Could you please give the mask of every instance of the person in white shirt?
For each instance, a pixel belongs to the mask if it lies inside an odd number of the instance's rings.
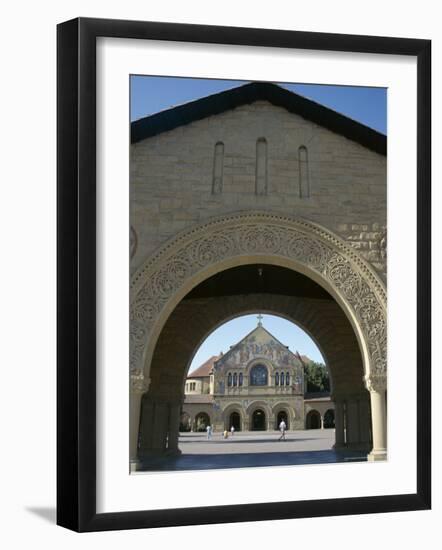
[[[279,425],[279,429],[281,433],[281,435],[277,441],[286,440],[285,435],[286,428],[286,424],[283,419],[282,419]]]

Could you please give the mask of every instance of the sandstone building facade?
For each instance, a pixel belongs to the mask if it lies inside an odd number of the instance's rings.
[[[307,428],[334,428],[334,407],[329,396],[305,396],[304,367],[304,359],[291,351],[279,341],[259,322],[257,327],[242,339],[226,353],[211,357],[204,364],[188,375],[186,380],[180,427],[181,431],[204,431],[209,424],[216,431],[230,430],[233,425],[235,431],[269,431],[276,430],[283,419],[289,431]]]
[[[280,315],[302,326],[316,342],[330,371],[336,420],[336,447],[366,448],[371,460],[386,459],[386,369],[387,365],[386,252],[386,137],[346,117],[273,84],[251,83],[149,116],[133,123],[130,167],[131,271],[130,351],[131,387],[131,460],[154,453],[179,453],[178,438],[186,375],[196,347],[220,324],[245,313],[261,312]]]

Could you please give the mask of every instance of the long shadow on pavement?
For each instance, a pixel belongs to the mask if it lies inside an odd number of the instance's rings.
[[[267,439],[245,439],[239,438],[231,437],[225,440],[224,439],[198,440],[193,440],[189,441],[181,440],[180,442],[181,444],[202,442],[201,443],[213,445],[216,444],[227,445],[225,444],[231,443],[240,445],[245,444],[250,444],[273,443],[278,442],[278,437],[271,438]],[[312,439],[306,438],[292,438],[286,437],[285,441],[289,442],[293,442],[312,441]]]
[[[177,457],[158,457],[143,461],[138,467],[137,471],[172,471],[218,469],[273,466],[298,465],[366,461],[366,454],[358,452],[352,452],[338,453],[332,450],[327,451],[273,452],[225,454],[183,454]]]

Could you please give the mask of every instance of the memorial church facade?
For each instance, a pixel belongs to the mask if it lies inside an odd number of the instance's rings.
[[[185,395],[181,417],[180,431],[204,431],[209,424],[216,431],[230,430],[232,425],[236,431],[267,431],[276,430],[283,419],[289,431],[310,428],[334,427],[334,408],[329,396],[320,396],[310,397],[305,394],[304,369],[304,361],[308,359],[292,352],[264,327],[259,316],[258,326],[235,345],[226,353],[211,357],[197,369],[188,375],[185,384]]]

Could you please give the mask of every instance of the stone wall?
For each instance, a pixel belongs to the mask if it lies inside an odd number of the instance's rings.
[[[387,227],[376,222],[371,224],[339,224],[338,230],[342,237],[351,245],[358,250],[362,257],[373,265],[379,274],[386,280],[387,264]]]
[[[243,210],[268,210],[316,222],[337,233],[354,245],[382,276],[386,271],[384,237],[386,224],[386,157],[371,151],[356,143],[265,101],[258,101],[160,134],[131,145],[131,222],[134,232],[131,236],[133,257],[130,265],[133,273],[154,250],[181,230],[216,216]],[[305,196],[302,180],[308,177],[309,196]],[[267,163],[258,164],[257,155],[267,154]],[[219,169],[220,150],[223,156],[222,175]],[[266,147],[259,149],[256,143],[266,141]],[[257,178],[257,165],[261,175]],[[215,146],[223,143],[222,149]]]
[[[186,381],[185,390],[185,394],[193,395],[198,394],[210,394],[210,377],[198,378],[193,378],[189,377]],[[192,388],[191,384],[195,385],[194,389],[190,389]]]

